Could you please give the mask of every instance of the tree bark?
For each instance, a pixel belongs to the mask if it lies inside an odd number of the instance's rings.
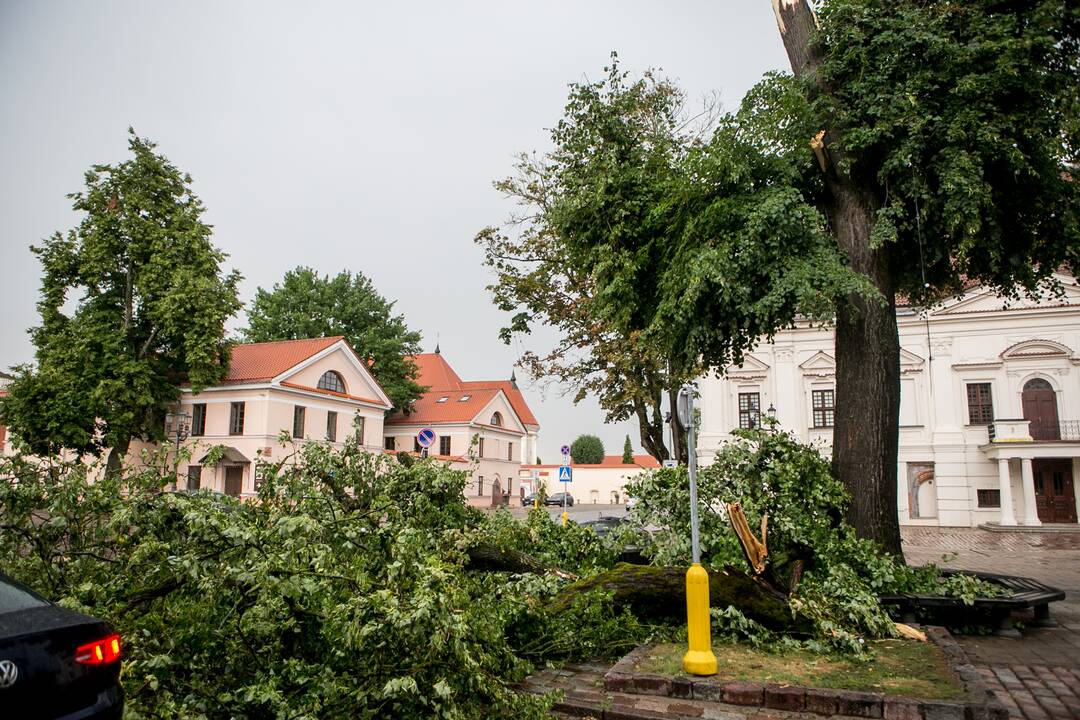
[[[852,497],[847,518],[859,535],[880,542],[887,551],[902,557],[897,509],[897,461],[899,418],[899,344],[895,312],[895,282],[885,248],[871,248],[870,235],[881,200],[871,174],[859,175],[857,158],[843,156],[829,148],[830,127],[812,141],[830,193],[824,207],[834,235],[851,268],[870,279],[885,301],[851,295],[837,307],[835,344],[836,366],[836,405],[833,448],[833,473],[842,481]],[[816,85],[819,92],[830,92],[816,77],[821,61],[821,48],[812,43],[817,21],[806,0],[771,0],[783,42],[794,74]],[[850,170],[839,171],[838,159]]]
[[[591,578],[568,585],[554,598],[550,607],[555,612],[567,609],[576,599],[593,590],[604,590],[612,593],[612,602],[615,610],[629,609],[639,618],[649,620],[686,619],[685,568],[632,565],[620,563],[612,569]],[[771,629],[789,632],[807,631],[809,627],[805,620],[793,618],[786,596],[736,569],[728,568],[709,572],[709,597],[711,607],[735,607],[749,618]]]
[[[633,400],[634,411],[639,423],[639,434],[642,446],[649,454],[661,462],[669,457],[669,453],[663,438],[663,425],[660,414],[659,401],[653,407],[653,418],[649,417],[649,408],[641,401],[637,399]]]
[[[122,467],[122,462],[128,451],[131,439],[127,438],[117,442],[109,451],[105,469],[106,477],[114,477],[119,474]]]

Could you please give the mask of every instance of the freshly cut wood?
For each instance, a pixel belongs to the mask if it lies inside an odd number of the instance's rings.
[[[628,609],[643,620],[677,620],[686,616],[685,582],[686,568],[631,565],[620,563],[610,570],[588,579],[576,582],[563,589],[552,602],[551,609],[557,612],[569,608],[575,600],[594,590],[602,590],[612,593],[612,601],[616,610]],[[807,621],[793,619],[792,611],[784,595],[742,571],[732,568],[709,571],[710,605],[716,607],[734,606],[749,618],[771,629],[789,632],[809,631]]]
[[[755,574],[760,575],[764,572],[768,555],[767,542],[767,533],[768,513],[763,515],[761,521],[761,538],[760,542],[753,534],[740,503],[736,502],[727,504],[729,520],[739,540],[745,555]]]
[[[902,636],[922,642],[928,642],[926,634],[906,624],[898,622],[894,624],[897,630]]]

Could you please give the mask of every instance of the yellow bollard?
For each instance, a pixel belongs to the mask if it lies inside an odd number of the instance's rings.
[[[709,583],[707,571],[698,563],[693,563],[686,574],[686,591],[688,626],[688,650],[683,660],[683,669],[688,673],[694,675],[713,675],[717,673],[717,660],[711,649],[711,640],[709,610]]]
[[[568,513],[564,510],[561,517],[562,517],[562,525],[566,527],[568,520]]]

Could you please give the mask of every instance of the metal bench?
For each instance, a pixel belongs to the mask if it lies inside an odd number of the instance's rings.
[[[964,572],[982,580],[1004,587],[1009,593],[996,597],[977,597],[970,606],[958,598],[912,593],[879,596],[880,602],[898,612],[903,622],[918,622],[917,611],[932,615],[936,624],[946,624],[950,616],[955,617],[961,612],[973,610],[987,617],[996,625],[996,634],[1009,637],[1021,637],[1012,622],[1012,612],[1032,608],[1035,616],[1031,625],[1038,627],[1050,627],[1056,625],[1049,612],[1049,603],[1066,599],[1065,591],[1044,584],[1031,578],[982,572]],[[942,570],[942,575],[951,575],[962,571]]]

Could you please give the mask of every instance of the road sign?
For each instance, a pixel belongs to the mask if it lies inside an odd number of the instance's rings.
[[[570,447],[567,445],[563,445],[560,450],[561,454],[565,457],[568,457],[570,454]]]
[[[568,466],[562,466],[559,470],[558,480],[561,482],[568,483],[572,481],[572,468]]]
[[[677,402],[676,404],[677,414],[680,424],[684,427],[689,427],[691,416],[691,409],[692,404],[691,399],[692,388],[688,385],[684,385],[680,390],[677,396]]]
[[[662,461],[662,466],[665,468],[678,468],[678,461],[673,459],[666,459]]]
[[[436,435],[433,429],[429,428],[423,428],[417,433],[416,438],[421,447],[428,448],[433,444],[436,438]]]

